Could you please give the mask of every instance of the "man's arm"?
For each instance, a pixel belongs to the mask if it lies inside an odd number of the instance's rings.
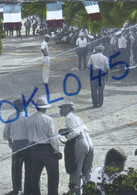
[[[9,123],[5,125],[3,133],[3,138],[4,140],[8,140],[9,144],[9,147],[12,148],[12,141],[10,135],[10,125],[12,124]]]
[[[66,138],[70,140],[76,137],[80,134],[81,130],[78,125],[78,127],[74,127],[76,126],[74,123],[73,119],[69,118],[66,118],[66,127],[70,129],[72,131],[70,133],[66,135]]]
[[[53,121],[52,119],[49,123],[49,127],[48,132],[49,142],[52,146],[55,152],[55,153],[59,153],[59,146],[57,136],[55,133],[54,128],[55,130],[55,126]]]
[[[88,66],[89,68],[92,63],[92,57],[90,55],[90,58],[89,58],[87,66]]]
[[[48,52],[48,45],[47,47],[46,43],[43,42],[41,45],[41,52],[42,52],[44,56],[48,56],[49,55]]]
[[[76,45],[79,46],[79,37],[76,41]]]
[[[108,80],[109,68],[109,62],[107,56],[105,59],[105,72],[107,73],[105,77],[106,82]]]
[[[41,53],[42,52],[44,56],[48,56],[46,51],[43,49],[41,49]]]

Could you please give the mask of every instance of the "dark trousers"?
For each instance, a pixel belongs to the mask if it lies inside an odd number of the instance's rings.
[[[84,69],[87,69],[86,57],[87,55],[87,48],[85,47],[83,48],[79,47],[78,46],[77,51],[79,62],[79,67],[78,67],[80,71],[81,69],[81,67],[82,61],[83,59]]]
[[[49,144],[39,144],[35,146],[34,145],[31,149],[32,161],[32,176],[31,174],[32,180],[32,195],[41,195],[40,188],[40,178],[43,168],[46,167],[48,178],[48,195],[58,195],[59,174],[59,163],[58,159],[54,153],[54,151],[51,145]]]
[[[24,195],[28,195],[31,194],[31,183],[30,179],[31,173],[31,164],[30,153],[30,149],[28,148],[29,149],[25,149],[14,154],[13,153],[12,160],[12,175],[13,191],[17,192],[16,193],[21,190],[22,190],[22,167],[24,161],[25,170],[25,174],[24,189]],[[21,149],[18,144],[21,141],[14,141],[12,148],[13,152],[17,151],[17,150]]]
[[[78,56],[79,58],[79,70],[81,70],[81,65],[83,59],[84,69],[87,69],[86,57],[85,53],[83,56],[83,54]]]
[[[29,36],[30,34],[30,28],[26,28],[26,36]]]
[[[90,81],[91,93],[92,101],[94,106],[99,106],[99,107],[103,105],[104,96],[103,92],[104,94],[105,81],[103,77],[101,80],[101,85],[99,85],[98,80],[98,79]]]

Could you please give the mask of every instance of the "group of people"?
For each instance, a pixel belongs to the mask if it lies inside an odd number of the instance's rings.
[[[25,24],[24,22],[26,36],[29,36],[30,34],[30,30],[32,25],[32,34],[35,35],[37,27],[37,25],[38,23],[36,18],[34,16],[32,20],[31,21],[28,17],[25,22]]]
[[[74,150],[73,158],[66,162],[66,169],[71,166],[73,169],[69,172],[70,176],[70,183],[73,182],[75,183],[75,188],[71,189],[76,195],[80,195],[81,185],[80,179],[82,175],[87,183],[90,179],[92,170],[93,152],[93,145],[87,128],[81,119],[77,115],[73,113],[74,108],[74,104],[71,102],[63,102],[59,107],[61,116],[66,117],[66,129],[60,129],[58,134],[55,130],[55,125],[52,118],[45,114],[47,109],[51,107],[47,102],[46,98],[42,96],[38,98],[36,102],[37,108],[37,112],[33,114],[26,118],[23,112],[24,107],[22,99],[16,99],[14,102],[14,107],[18,110],[19,114],[19,119],[11,123],[6,124],[4,129],[3,136],[5,140],[8,140],[10,148],[12,149],[12,175],[13,191],[6,194],[11,195],[17,195],[22,189],[22,167],[23,161],[25,164],[24,195],[41,195],[40,184],[40,178],[44,167],[46,167],[48,178],[48,195],[58,195],[59,173],[59,159],[63,158],[59,150],[59,146],[58,139],[61,135],[66,137],[68,140],[66,144],[66,159],[68,159],[67,156],[72,154],[72,145]],[[13,118],[15,114],[9,115],[9,120]],[[72,166],[75,161],[75,168]]]
[[[82,185],[92,181],[96,183],[98,187],[102,189],[102,181],[111,182],[123,171],[127,157],[125,153],[119,148],[113,148],[108,151],[106,155],[105,162],[103,167],[97,167],[94,171],[92,166],[94,154],[94,147],[88,129],[84,123],[74,112],[74,103],[69,101],[63,102],[59,106],[61,116],[65,117],[66,128],[62,129],[62,127],[57,133],[55,130],[55,125],[53,119],[46,114],[47,109],[51,107],[51,105],[47,103],[47,100],[43,95],[37,99],[35,106],[37,111],[25,119],[23,99],[17,99],[13,102],[15,107],[19,113],[19,119],[13,122],[6,124],[4,129],[3,136],[5,140],[8,140],[9,146],[12,150],[12,178],[13,190],[5,195],[17,195],[22,189],[22,166],[24,161],[25,176],[24,181],[24,195],[41,195],[40,182],[40,178],[44,167],[46,168],[48,177],[48,195],[58,195],[59,177],[59,160],[62,159],[62,154],[60,153],[58,140],[65,144],[64,155],[66,172],[69,174],[69,185],[70,189],[69,192],[78,195],[82,195]],[[108,166],[116,169],[116,172],[109,173],[107,170]],[[16,113],[10,115],[8,121],[15,117]],[[68,141],[62,141],[61,136],[65,136]],[[135,150],[135,156],[137,153]]]
[[[108,58],[104,55],[103,54],[104,48],[105,50],[104,46],[100,45],[98,45],[95,50],[95,52],[91,54],[88,63],[88,67],[90,67],[90,80],[91,94],[93,106],[97,108],[102,106],[103,104],[104,95],[103,95],[105,84],[105,80],[107,80],[109,71],[109,63]],[[78,69],[81,70],[82,68],[82,60],[84,65],[84,70],[88,69],[87,68],[87,66],[86,57],[88,52],[87,49],[87,39],[84,32],[80,32],[79,37],[76,41],[77,48],[77,52],[79,63]]]
[[[90,56],[88,64],[90,64],[87,66],[90,66],[90,80],[91,94],[93,106],[94,108],[98,108],[102,106],[103,105],[104,97],[104,93],[105,81],[107,80],[109,71],[109,65],[108,58],[104,55],[103,54],[104,49],[106,49],[102,46],[100,45],[96,47],[96,52]],[[43,58],[42,60],[43,64],[42,78],[42,82],[45,84],[48,84],[50,72],[50,58],[49,54],[48,43],[50,39],[50,37],[47,33],[46,35],[45,33],[44,40],[41,45],[41,50]],[[79,70],[83,69],[82,68],[82,59],[84,63],[84,70],[88,69],[87,68],[86,58],[87,52],[86,46],[87,42],[84,32],[82,32],[81,31],[80,36],[76,41],[77,47],[77,52],[79,60]],[[100,74],[100,78],[98,80],[98,78]]]

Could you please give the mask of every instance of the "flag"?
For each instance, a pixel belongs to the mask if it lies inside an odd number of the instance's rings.
[[[3,7],[3,21],[5,30],[20,30],[21,26],[21,5],[19,4],[5,4]]]
[[[97,1],[87,1],[83,0],[83,3],[87,12],[91,18],[91,20],[94,20],[92,21],[97,20],[101,20],[101,18],[102,20],[101,15],[98,3]]]
[[[62,4],[60,3],[47,3],[47,27],[50,28],[63,27],[63,22],[64,22],[63,18],[62,9]]]

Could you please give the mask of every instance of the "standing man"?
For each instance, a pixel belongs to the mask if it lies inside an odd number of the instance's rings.
[[[117,34],[118,40],[118,51],[120,51],[120,53],[121,53],[117,59],[119,61],[125,61],[129,66],[130,64],[130,53],[127,52],[127,40],[124,35],[126,33],[123,31],[121,32],[119,32],[118,36]],[[122,71],[126,71],[124,70],[125,66],[120,66],[120,68]]]
[[[88,69],[87,68],[86,58],[87,54],[87,39],[85,37],[85,33],[84,32],[80,32],[79,35],[79,37],[76,41],[76,45],[78,46],[77,51],[77,53],[79,61],[79,65],[78,69],[81,70],[81,62],[83,59],[84,66],[84,70]]]
[[[43,83],[47,84],[49,79],[50,69],[50,59],[49,54],[48,43],[50,39],[50,36],[47,34],[45,34],[45,39],[42,43],[41,46],[41,50],[43,57],[43,61],[42,59],[43,63],[43,67],[42,78]]]
[[[59,174],[59,159],[61,159],[61,154],[59,151],[58,139],[55,133],[55,126],[53,121],[51,117],[47,116],[45,113],[47,109],[48,108],[52,106],[47,103],[47,99],[43,97],[39,97],[36,102],[37,106],[37,112],[30,116],[27,120],[26,125],[28,132],[28,138],[30,142],[31,143],[32,143],[31,151],[32,165],[32,175],[31,173],[32,181],[32,195],[41,195],[40,188],[40,177],[43,169],[45,166],[47,171],[48,177],[48,195],[58,195]]]
[[[85,182],[88,182],[90,179],[92,170],[93,152],[93,146],[92,141],[89,135],[89,131],[83,122],[78,116],[73,113],[74,108],[74,104],[71,102],[63,102],[59,107],[61,116],[65,116],[66,118],[66,128],[69,129],[70,129],[70,131],[66,136],[66,138],[70,141],[72,141],[72,145],[73,144],[75,140],[74,149],[74,158],[73,160],[76,166],[70,173],[70,187],[73,182],[74,186],[71,190],[72,193],[76,193],[76,195],[80,195],[81,193],[81,180],[82,176],[85,180]],[[72,151],[71,149],[70,151],[70,155],[68,156],[73,156]]]
[[[108,59],[104,54],[103,56],[104,47],[102,46],[97,46],[96,49],[96,54],[93,54],[90,56],[88,64],[90,65],[90,81],[91,93],[93,105],[93,107],[101,107],[103,105],[104,95],[103,95],[105,84],[105,80],[108,76],[109,68],[109,64]],[[101,72],[101,75],[105,74],[104,75],[106,76],[101,76],[98,78]],[[100,79],[100,83],[99,81]]]
[[[35,35],[35,33],[37,26],[37,22],[36,18],[33,17],[32,25],[33,35]]]
[[[29,19],[27,17],[27,19],[24,24],[24,25],[26,29],[26,36],[29,36],[30,35],[30,31],[31,23]]]
[[[20,190],[21,192],[22,188],[22,183],[21,185],[22,179],[22,169],[23,161],[25,164],[25,172],[24,191],[24,195],[30,195],[31,193],[31,184],[30,179],[31,169],[30,150],[29,148],[25,149],[29,144],[27,136],[27,132],[25,127],[25,123],[26,121],[25,116],[23,112],[24,105],[23,104],[22,99],[17,99],[14,101],[14,105],[16,109],[17,109],[19,113],[19,117],[16,121],[9,123],[6,124],[4,130],[3,135],[4,139],[9,141],[9,146],[12,150],[13,155],[12,156],[12,175],[13,191],[9,192],[8,195],[17,195]],[[10,115],[8,119],[9,120],[11,120],[16,117],[16,113],[15,113],[11,115]]]

